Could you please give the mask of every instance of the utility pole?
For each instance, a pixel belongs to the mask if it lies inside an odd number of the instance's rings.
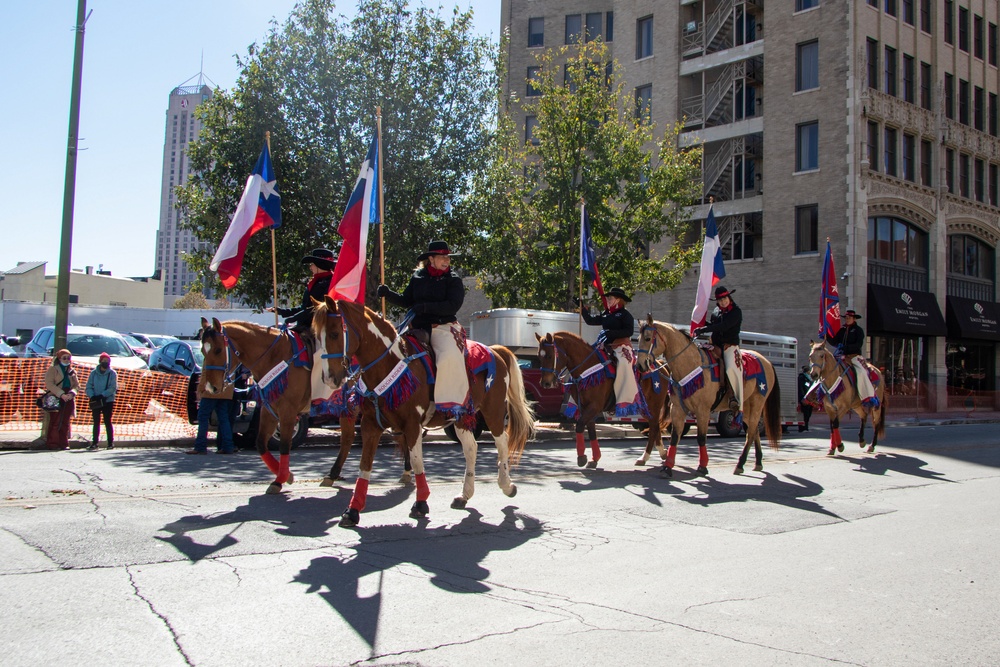
[[[80,98],[82,77],[85,24],[89,16],[86,12],[86,0],[78,0],[78,9],[77,20],[74,29],[76,33],[71,96],[64,192],[63,213],[59,261],[53,351],[65,347],[67,335],[73,223],[75,196],[76,169],[79,135]]]

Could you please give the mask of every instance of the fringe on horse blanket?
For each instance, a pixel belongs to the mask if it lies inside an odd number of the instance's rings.
[[[377,398],[382,398],[385,402],[385,409],[390,410],[395,410],[409,399],[418,386],[417,380],[405,360],[401,360],[387,376],[372,391]],[[368,393],[362,378],[358,378],[358,390],[364,394]]]
[[[312,400],[310,406],[310,417],[331,417],[338,418],[356,416],[360,405],[360,396],[355,385],[349,387],[336,389],[327,399],[320,398]]]
[[[259,401],[266,405],[272,403],[280,397],[286,389],[288,384],[288,362],[282,361],[264,375],[256,385],[257,397]]]
[[[680,395],[681,400],[686,400],[705,385],[703,370],[700,366],[694,369],[679,381]]]

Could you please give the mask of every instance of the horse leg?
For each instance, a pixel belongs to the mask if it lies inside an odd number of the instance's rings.
[[[455,432],[461,444],[466,463],[462,494],[454,498],[451,504],[452,509],[463,509],[474,494],[475,488],[475,468],[477,456],[477,443],[473,435],[470,431],[460,428],[456,425]]]
[[[671,409],[671,423],[670,444],[661,468],[661,474],[667,477],[672,477],[672,469],[674,469],[677,450],[677,446],[682,434],[686,420],[686,416],[682,409],[676,410]],[[699,425],[699,432],[702,430]]]
[[[590,438],[590,445],[592,453],[592,459],[587,463],[586,467],[592,469],[596,468],[597,464],[601,457],[600,447],[597,439],[596,428],[596,424],[592,421],[587,424],[587,431]]]
[[[839,418],[835,414],[831,419],[830,423],[831,433],[830,446],[827,456],[833,456],[838,449],[842,452],[844,448],[843,447],[842,441],[839,429]]]
[[[859,443],[860,449],[864,449],[867,445],[865,434],[868,418],[868,411],[864,409],[854,411],[860,416]],[[874,417],[873,422],[874,424]]]
[[[430,494],[429,487],[426,480],[422,455],[422,429],[418,423],[415,429],[406,429],[415,431],[415,433],[404,433],[406,443],[413,442],[413,447],[409,447],[416,486],[416,500],[412,506],[409,514],[410,518],[419,519],[425,519],[429,514],[429,507],[427,501]]]
[[[267,409],[261,409],[260,420],[257,435],[256,446],[261,459],[271,473],[277,477],[279,470],[279,462],[269,450],[268,444],[270,439],[277,427],[277,418]],[[274,484],[268,486],[266,493],[271,494],[280,492],[280,485],[277,490],[273,490]]]
[[[706,440],[707,442],[707,434],[699,430],[698,437],[699,459],[699,466],[696,473],[701,476],[708,476],[708,456]]]
[[[359,476],[356,482],[354,491],[348,508],[343,514],[339,526],[346,528],[357,526],[360,518],[360,511],[364,510],[374,458],[382,432],[381,428],[372,420],[362,418],[361,428],[362,436],[362,453],[359,465]]]
[[[341,478],[342,469],[352,445],[355,434],[355,417],[342,417],[339,422],[341,435],[340,440],[340,449],[336,461],[331,468],[329,474],[321,481],[320,486],[327,487],[333,486],[334,482]]]
[[[750,445],[749,433],[748,437],[736,466],[733,474],[740,475],[744,473],[744,466],[748,457]]]
[[[294,483],[294,476],[289,468],[290,462],[290,454],[292,434],[299,414],[294,412],[291,416],[283,415],[279,418],[280,432],[280,446],[278,468],[275,479],[267,488],[266,493],[271,495],[280,493],[285,482],[289,484]]]
[[[763,471],[762,456],[762,448],[761,443],[759,437],[755,441],[755,464],[754,471]]]
[[[516,496],[517,490],[516,486],[512,481],[510,475],[509,435],[505,430],[495,437],[498,459],[498,484],[505,496],[510,497]]]
[[[576,450],[577,454],[577,463],[578,467],[582,467],[586,465],[587,459],[585,452],[586,448],[584,437],[584,425],[582,421],[577,421],[575,427]]]

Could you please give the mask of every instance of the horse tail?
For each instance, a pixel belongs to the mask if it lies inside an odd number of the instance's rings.
[[[765,434],[769,445],[773,450],[777,451],[779,447],[782,428],[781,423],[780,392],[780,388],[777,375],[775,373],[774,378],[773,386],[765,401],[764,417],[765,423]]]
[[[523,378],[517,358],[512,351],[501,345],[494,345],[490,348],[506,363],[508,381],[506,394],[508,421],[507,429],[509,453],[511,463],[516,465],[528,440],[533,438],[535,434],[535,415],[527,399]]]
[[[885,433],[886,415],[888,407],[887,395],[883,394],[880,407],[877,421],[874,425],[875,429],[875,437],[880,439],[884,437]]]

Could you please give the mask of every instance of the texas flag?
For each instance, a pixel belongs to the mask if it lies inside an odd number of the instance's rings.
[[[328,293],[331,298],[363,303],[365,299],[366,253],[369,225],[380,224],[379,193],[379,148],[377,135],[372,138],[367,156],[361,167],[360,173],[338,229],[343,241]]]
[[[268,227],[278,228],[281,224],[280,198],[267,144],[266,143],[253,171],[247,181],[245,188],[230,225],[219,246],[210,266],[211,270],[217,271],[221,282],[227,290],[235,285],[239,277],[247,244],[251,236],[259,231]]]
[[[828,240],[822,275],[821,296],[819,314],[819,328],[818,333],[821,340],[836,334],[841,329],[841,319],[839,303],[839,295],[830,243]]]
[[[725,275],[720,239],[717,228],[713,207],[710,206],[705,227],[705,236],[695,303],[691,318],[691,330],[692,336],[695,329],[705,325],[709,308],[709,302],[713,292],[713,288]]]
[[[593,241],[590,230],[589,214],[585,202],[581,207],[581,215],[580,260],[581,270],[592,275],[592,286],[596,288],[602,300],[605,309],[607,309],[607,303],[597,264],[595,247]]]

